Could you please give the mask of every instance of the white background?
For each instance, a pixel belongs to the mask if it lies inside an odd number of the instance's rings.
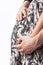
[[[0,0],[0,65],[11,65],[9,64],[10,62],[10,50],[11,52],[10,47],[10,40],[12,31],[16,21],[16,15],[23,1],[24,0]]]

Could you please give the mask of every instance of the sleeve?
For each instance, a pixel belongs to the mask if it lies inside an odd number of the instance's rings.
[[[27,1],[31,2],[33,0],[25,0],[23,1]]]

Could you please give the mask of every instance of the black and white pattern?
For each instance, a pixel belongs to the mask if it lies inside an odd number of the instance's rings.
[[[38,0],[40,1],[36,0],[33,0],[30,5],[27,13],[27,16],[24,20],[17,23],[16,24],[14,27],[13,32],[11,38],[11,54],[10,65],[43,65],[43,47],[41,47],[31,54],[29,55],[30,54],[25,55],[25,54],[19,52],[19,51],[13,46],[17,44],[17,39],[22,35],[30,35],[32,32],[38,20],[41,13],[43,9],[43,0]]]

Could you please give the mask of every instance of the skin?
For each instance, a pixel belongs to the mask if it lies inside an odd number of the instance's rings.
[[[40,16],[36,26],[31,35],[31,37],[35,36],[38,32],[40,32],[41,29],[43,29],[43,11]]]
[[[18,43],[18,45],[15,45],[15,46],[18,50],[19,51],[26,54],[30,54],[38,48],[43,44],[43,11],[42,13],[35,28],[32,33],[30,37],[28,36],[21,36],[18,40],[19,45]]]
[[[30,2],[29,1],[25,1],[25,3],[24,1],[18,12],[16,18],[17,23],[18,22],[24,19],[25,17],[26,19],[28,9]]]
[[[19,44],[14,46],[18,49],[18,51],[23,53],[26,54],[30,54],[42,45],[41,43],[43,42],[43,35],[42,37],[43,33],[43,30],[41,30],[37,35],[32,38],[28,36],[21,36],[19,39],[18,43],[21,43]],[[19,41],[23,40],[22,41],[22,42]],[[40,40],[40,38],[41,38],[41,39]]]

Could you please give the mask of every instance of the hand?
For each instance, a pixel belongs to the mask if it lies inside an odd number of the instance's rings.
[[[30,36],[22,36],[18,39],[18,43],[20,44],[16,45],[16,48],[21,52],[27,54],[31,54],[36,48],[35,39],[33,38],[28,37]]]
[[[17,22],[23,20],[25,17],[26,19],[27,13],[27,7],[23,6],[21,6],[16,17],[16,20]]]

